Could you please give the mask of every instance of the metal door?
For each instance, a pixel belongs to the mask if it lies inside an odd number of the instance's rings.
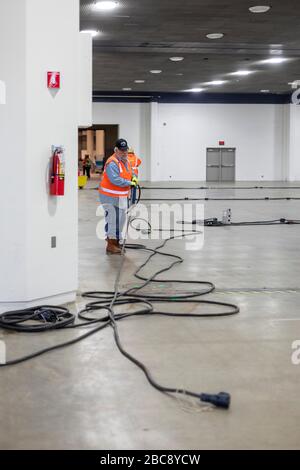
[[[235,181],[235,149],[233,148],[224,148],[221,152],[221,181],[225,182],[228,181]]]
[[[235,148],[207,148],[206,171],[206,180],[209,182],[235,181]]]
[[[207,151],[206,172],[206,180],[211,182],[220,180],[220,176],[221,154],[221,149],[215,148],[208,148]]]

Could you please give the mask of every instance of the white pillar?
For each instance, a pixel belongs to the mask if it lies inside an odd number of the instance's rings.
[[[288,162],[289,181],[300,181],[300,105],[295,104],[291,104],[289,107],[289,129]]]
[[[150,125],[150,163],[151,161],[150,168],[151,168],[150,175],[150,181],[157,181],[161,180],[160,173],[161,175],[160,168],[161,163],[160,158],[159,135],[159,106],[158,102],[151,102],[151,109],[150,114],[151,112]]]
[[[77,219],[77,150],[79,80],[78,75],[79,47],[79,0],[0,0],[0,80],[6,84],[6,104],[0,106],[0,134],[1,156],[0,208],[1,220],[0,243],[0,310],[52,302],[56,304],[74,300],[77,287]],[[48,170],[52,144],[65,146],[66,156],[66,188],[64,197],[49,196],[48,181]],[[47,71],[59,71],[61,75],[61,88],[56,95],[47,89]],[[51,237],[56,237],[57,247],[51,248]]]

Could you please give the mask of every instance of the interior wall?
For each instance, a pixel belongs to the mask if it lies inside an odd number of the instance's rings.
[[[289,163],[288,168],[289,176],[289,180],[294,181],[300,181],[300,105],[291,104],[289,107],[289,116],[290,124],[289,128],[290,132],[289,145]]]
[[[5,82],[7,91],[6,104],[0,106],[0,140],[3,157],[14,164],[13,183],[11,177],[4,177],[0,186],[0,211],[1,215],[0,248],[2,271],[0,286],[0,310],[26,307],[30,304],[53,303],[61,304],[76,299],[78,253],[77,166],[78,104],[77,97],[79,93],[78,71],[79,51],[79,0],[14,0],[0,0],[0,78]],[[64,197],[49,196],[49,170],[52,145],[64,145],[66,154],[66,188]],[[51,90],[47,88],[47,71],[61,71],[61,90]],[[55,249],[51,247],[51,238],[56,236],[57,244]]]
[[[93,103],[93,123],[117,123],[120,127],[120,136],[128,139],[143,159],[141,179],[153,181],[206,181],[206,147],[218,147],[219,140],[225,140],[225,147],[236,147],[236,181],[269,181],[300,180],[300,159],[298,158],[300,118],[300,106],[279,104],[169,104],[153,102],[154,103]]]
[[[119,137],[125,138],[128,142],[130,146],[134,148],[136,154],[142,158],[143,162],[140,173],[140,179],[145,180],[150,179],[150,157],[149,153],[150,123],[150,103],[93,103],[93,124],[110,124],[119,125]]]
[[[78,104],[77,97],[79,93],[78,63],[79,59],[79,2],[71,0],[52,0],[48,2],[44,0],[27,0],[26,19],[26,131],[27,193],[28,197],[27,226],[28,240],[27,253],[28,259],[27,294],[28,300],[76,292],[78,280],[77,272],[78,248],[77,238],[78,234],[77,184],[78,126]],[[48,182],[48,169],[52,145],[61,145],[65,147],[66,171],[65,197],[49,197]],[[61,71],[61,88],[57,93],[48,91],[45,81],[47,69]],[[51,248],[51,240],[53,236],[57,236],[57,248]],[[62,31],[63,35],[53,34],[53,23],[56,31]]]
[[[225,147],[236,147],[236,180],[282,180],[282,170],[281,166],[283,147],[282,125],[283,119],[283,105],[235,104],[159,104],[158,127],[159,151],[154,156],[152,163],[154,180],[195,180],[206,181],[206,148],[211,147],[218,147],[219,140],[225,140]]]

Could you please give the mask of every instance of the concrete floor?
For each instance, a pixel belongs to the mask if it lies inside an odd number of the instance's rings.
[[[174,270],[169,277],[212,281],[218,289],[206,298],[237,303],[241,310],[240,315],[221,319],[198,319],[146,318],[130,319],[119,324],[121,337],[127,349],[147,364],[157,380],[168,386],[186,387],[192,390],[214,392],[225,390],[232,394],[232,406],[229,411],[211,410],[197,405],[195,401],[170,399],[151,388],[140,371],[119,354],[114,344],[112,331],[108,329],[72,347],[46,355],[21,365],[1,370],[0,403],[0,449],[280,449],[300,449],[300,366],[291,365],[292,342],[300,338],[300,267],[299,246],[300,226],[278,226],[270,227],[206,228],[204,250],[186,252],[184,240],[171,241],[166,250],[181,254],[186,262]],[[96,191],[83,190],[79,193],[80,207],[80,291],[99,289],[112,289],[119,258],[104,256],[104,243],[96,238]],[[233,221],[286,218],[300,219],[300,201],[245,201],[217,202],[207,201],[205,205],[205,217],[220,217],[224,209],[232,207]],[[144,190],[144,196],[162,197],[199,196],[254,197],[300,195],[300,190],[290,185],[288,190],[188,190],[184,191]],[[63,331],[44,335],[4,334],[10,358],[79,335],[80,331]],[[147,255],[138,252],[128,252],[122,284],[136,283],[130,275]],[[145,270],[148,274],[163,263],[158,258]],[[78,308],[84,303],[78,297],[78,304],[72,308]],[[182,306],[187,311],[191,311],[191,306]]]

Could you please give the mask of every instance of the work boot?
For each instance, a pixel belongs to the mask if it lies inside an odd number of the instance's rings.
[[[109,254],[121,254],[121,248],[119,248],[118,243],[118,241],[114,239],[107,238],[107,243],[106,252]]]

